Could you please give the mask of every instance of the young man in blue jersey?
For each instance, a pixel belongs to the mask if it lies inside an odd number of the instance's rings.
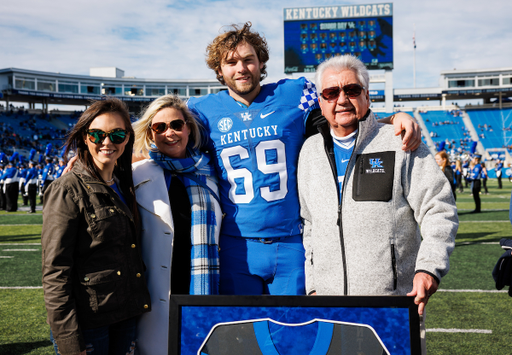
[[[191,98],[188,102],[189,107],[203,123],[210,139],[208,144],[218,172],[220,199],[225,216],[223,220],[220,242],[220,293],[225,294],[245,294],[300,295],[305,294],[304,249],[302,242],[302,223],[300,219],[296,175],[299,152],[308,133],[316,131],[313,124],[323,119],[320,114],[315,86],[305,78],[281,80],[277,83],[263,85],[259,84],[266,76],[266,66],[269,56],[266,40],[256,32],[251,32],[251,23],[247,23],[241,28],[233,25],[231,30],[216,37],[207,49],[207,65],[216,72],[218,81],[227,86],[229,90],[198,98]],[[404,142],[414,149],[421,143],[419,129],[410,116],[404,114],[401,118],[409,133],[404,136]],[[395,126],[400,134],[401,124],[395,120]]]

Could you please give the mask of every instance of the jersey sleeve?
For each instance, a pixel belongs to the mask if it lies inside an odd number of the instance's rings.
[[[317,124],[323,122],[324,118],[323,120],[318,102],[318,94],[316,90],[316,86],[312,82],[305,78],[302,78],[303,82],[303,87],[302,94],[300,98],[300,102],[298,107],[302,110],[304,114],[303,116],[304,120],[305,132],[306,138],[313,134],[317,132],[316,127]]]
[[[214,145],[210,137],[210,133],[211,131],[210,127],[209,122],[205,116],[201,112],[201,111],[196,108],[196,98],[190,98],[186,103],[188,108],[192,114],[196,119],[203,129],[201,131],[201,136],[203,143],[204,147],[205,147],[209,150],[213,149]]]

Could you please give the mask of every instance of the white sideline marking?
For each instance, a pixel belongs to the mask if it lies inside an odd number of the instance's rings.
[[[1,226],[10,226],[8,227],[14,226],[12,227],[19,226],[40,226],[43,224],[1,224]]]
[[[1,251],[39,251],[39,249],[4,249]]]
[[[510,221],[508,220],[482,220],[480,221],[459,221],[459,225],[461,223],[510,223]]]
[[[454,293],[460,292],[464,292],[483,293],[506,293],[509,291],[505,290],[482,290],[468,289],[464,290],[464,289],[459,290],[443,289],[438,289],[437,292],[456,292]]]
[[[14,256],[0,256],[0,258],[14,258]]]
[[[507,209],[485,209],[485,211],[499,212],[502,211],[510,211]],[[473,209],[458,209],[458,211],[470,211]]]
[[[499,242],[456,242],[456,245],[499,245]]]
[[[19,245],[34,245],[41,246],[41,243],[0,243],[0,246],[4,246]]]
[[[0,289],[42,289],[42,286],[22,286],[16,287],[16,286],[14,287],[0,287]]]
[[[448,329],[437,328],[434,328],[430,329],[426,329],[426,332],[432,332],[453,333],[471,333],[488,334],[492,334],[492,330],[476,329],[456,329],[452,328]]]

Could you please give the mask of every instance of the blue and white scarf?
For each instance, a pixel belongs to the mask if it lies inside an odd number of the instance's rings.
[[[181,177],[188,194],[191,205],[191,241],[192,245],[191,256],[191,274],[190,295],[206,295],[219,293],[219,266],[218,245],[215,237],[220,227],[216,222],[215,199],[218,200],[218,196],[206,184],[208,178],[217,183],[214,167],[209,164],[210,158],[205,154],[196,150],[187,149],[187,157],[183,159],[171,158],[162,154],[153,146],[149,154],[151,159],[164,169],[171,173]]]

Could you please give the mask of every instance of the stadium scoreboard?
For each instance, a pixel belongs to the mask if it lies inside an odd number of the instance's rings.
[[[314,72],[317,66],[326,59],[336,55],[351,54],[361,59],[369,69],[393,69],[393,30],[392,25],[393,3],[383,3],[381,4],[328,6],[292,8],[283,8],[284,28],[284,51],[285,73],[289,74],[297,72]]]

